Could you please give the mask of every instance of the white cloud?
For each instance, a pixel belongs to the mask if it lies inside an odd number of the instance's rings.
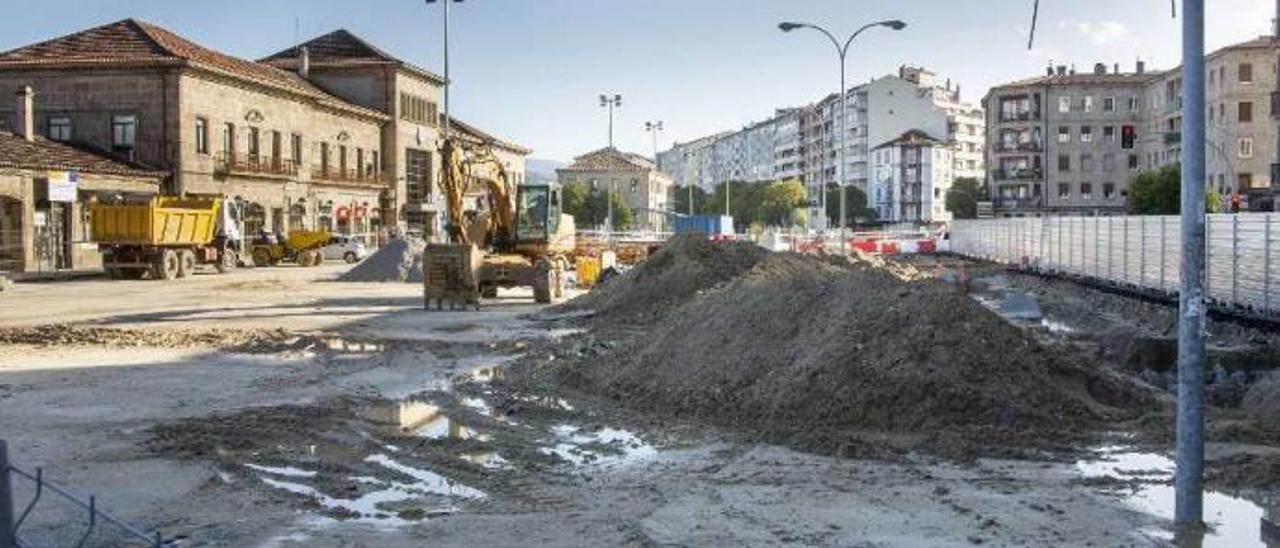
[[[1089,22],[1079,22],[1076,26],[1079,33],[1083,35],[1097,45],[1102,45],[1128,37],[1130,32],[1127,26],[1120,22],[1116,21],[1105,21]]]

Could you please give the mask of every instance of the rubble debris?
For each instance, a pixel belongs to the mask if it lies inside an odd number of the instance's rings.
[[[426,247],[424,241],[416,238],[400,238],[389,242],[338,278],[341,282],[408,282],[419,283],[423,282],[422,255]]]
[[[113,347],[147,347],[180,348],[214,347],[240,350],[257,353],[255,349],[265,352],[281,351],[280,344],[296,340],[300,337],[283,329],[264,330],[260,329],[222,329],[200,330],[115,328],[67,324],[51,324],[32,327],[10,327],[0,328],[0,344],[44,346],[80,346],[99,345]]]

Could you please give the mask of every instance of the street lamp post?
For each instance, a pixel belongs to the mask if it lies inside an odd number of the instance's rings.
[[[613,112],[615,107],[621,107],[622,97],[620,94],[615,94],[611,97],[606,94],[601,94],[599,97],[601,107],[607,107],[609,118],[609,147],[613,148],[614,144],[613,133]]]
[[[658,134],[664,130],[663,121],[659,120],[657,121],[646,121],[644,124],[645,130],[651,134],[653,147],[654,159],[655,166],[657,165],[658,145]]]
[[[443,0],[443,64],[444,72],[443,101],[444,115],[442,136],[446,142],[450,137],[451,125],[450,114],[450,88],[451,84],[450,73],[449,39],[450,19],[450,3],[460,3],[464,0]],[[425,0],[425,4],[433,4],[442,0]]]
[[[851,34],[842,45],[832,33],[819,26],[807,23],[787,22],[780,23],[777,27],[784,32],[789,32],[802,28],[809,28],[820,32],[831,40],[836,49],[840,65],[840,87],[839,91],[840,105],[840,122],[837,127],[841,137],[837,140],[839,148],[838,153],[837,186],[840,192],[840,227],[842,231],[847,224],[847,196],[844,188],[845,184],[847,123],[846,57],[851,44],[856,37],[869,28],[878,27],[885,27],[894,30],[901,30],[906,27],[906,23],[899,20],[888,20],[866,24]],[[825,194],[825,182],[822,190]]]

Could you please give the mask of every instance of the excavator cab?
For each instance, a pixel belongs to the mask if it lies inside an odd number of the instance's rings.
[[[561,217],[560,188],[556,185],[539,184],[535,185],[519,185],[517,195],[517,205],[515,218],[516,226],[516,238],[519,244],[544,244],[554,238],[560,229]]]

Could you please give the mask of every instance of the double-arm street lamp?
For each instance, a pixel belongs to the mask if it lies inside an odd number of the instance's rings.
[[[657,163],[658,145],[658,134],[664,130],[663,121],[659,120],[657,121],[646,121],[644,124],[645,131],[651,133],[653,147],[654,159],[655,167]]]
[[[842,43],[830,32],[819,26],[807,23],[789,22],[780,23],[777,27],[784,32],[790,32],[797,29],[808,28],[820,32],[828,38],[836,48],[840,65],[840,86],[839,90],[840,102],[840,123],[836,126],[841,136],[836,141],[838,148],[838,162],[837,175],[840,194],[840,228],[843,229],[847,224],[847,199],[844,187],[846,183],[845,177],[846,161],[845,157],[847,133],[847,92],[845,80],[845,73],[847,53],[853,40],[863,32],[874,27],[885,27],[894,30],[901,30],[907,26],[905,22],[898,20],[887,20],[867,24],[856,30]],[[824,182],[823,187],[823,215],[826,216],[825,205],[826,186]]]
[[[609,118],[609,147],[613,148],[614,144],[613,133],[613,112],[615,107],[621,107],[623,97],[619,94],[614,94],[612,97],[606,94],[599,95],[601,108],[607,107]]]
[[[444,111],[443,130],[443,139],[448,140],[450,136],[450,90],[449,49],[449,10],[450,3],[460,3],[464,0],[443,0],[443,51],[444,84],[443,87],[443,107]],[[442,0],[425,0],[426,5],[433,4]]]

